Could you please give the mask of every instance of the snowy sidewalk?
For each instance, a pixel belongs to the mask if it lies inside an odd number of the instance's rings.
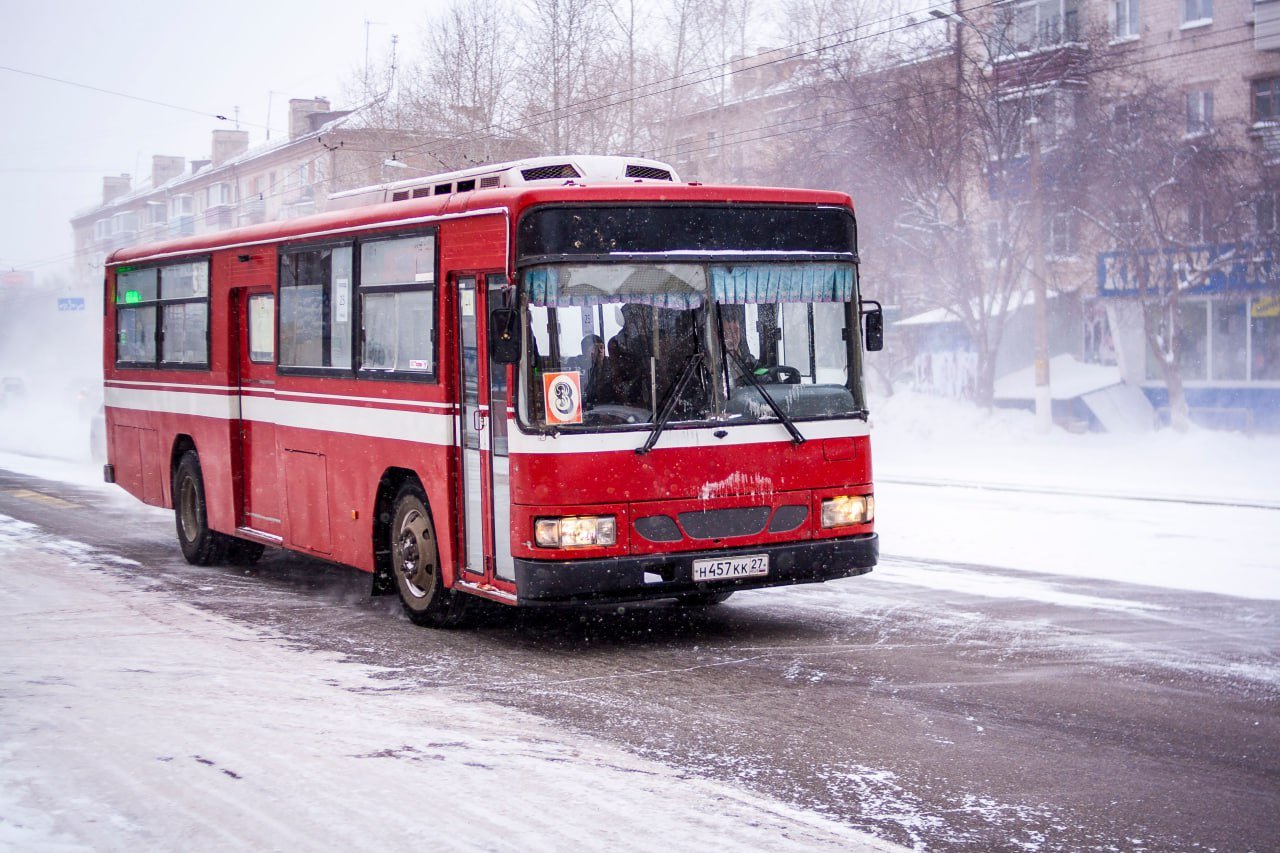
[[[52,540],[32,525],[0,517],[0,848],[29,850],[304,849],[560,850],[564,849],[883,850],[898,849],[818,816],[629,755],[601,742],[563,732],[528,714],[378,678],[371,669],[304,652],[118,578],[109,567],[127,562],[78,544]]]
[[[1179,498],[1280,506],[1280,436],[1261,434],[1253,436],[1194,428],[1184,435],[1168,430],[1127,434],[1090,433],[1074,435],[1056,427],[1046,434],[1038,431],[1032,413],[1012,410],[984,411],[965,403],[903,391],[889,398],[871,399],[873,456],[876,480],[938,482],[1021,487],[1097,495]]]

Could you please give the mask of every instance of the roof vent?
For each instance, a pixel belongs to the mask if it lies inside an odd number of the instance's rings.
[[[392,201],[402,201],[410,198],[410,192],[407,190],[394,192],[392,196]]]
[[[653,167],[630,164],[626,166],[625,176],[629,178],[635,178],[667,181],[671,181],[672,177],[670,171]]]
[[[495,175],[480,178],[479,183],[479,187],[482,189],[498,187],[500,184],[500,176]]]
[[[530,181],[563,178],[574,178],[581,177],[580,173],[570,164],[556,164],[558,165],[543,166],[524,170],[520,173],[525,181]]]
[[[419,198],[429,196],[431,192],[430,187],[421,187],[413,190],[413,198]]]

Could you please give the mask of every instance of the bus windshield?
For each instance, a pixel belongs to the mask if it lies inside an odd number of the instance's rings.
[[[670,263],[562,263],[538,265],[525,269],[522,301],[527,332],[521,383],[522,420],[533,427],[585,430],[663,423],[716,422],[756,422],[784,418],[797,421],[862,415],[865,409],[861,383],[856,264],[842,261],[778,261],[719,263]]]

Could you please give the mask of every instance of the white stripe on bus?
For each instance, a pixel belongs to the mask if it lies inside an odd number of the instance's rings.
[[[132,389],[110,386],[105,389],[105,403],[107,407],[234,420],[242,417],[248,420],[283,426],[370,437],[394,439],[441,445],[452,445],[454,416],[434,413],[277,399],[269,396],[216,395],[157,389]]]
[[[189,390],[200,393],[226,395],[236,393],[282,397],[297,397],[320,402],[337,401],[364,402],[394,406],[434,409],[445,414],[455,413],[458,409],[456,404],[395,398],[371,397],[328,394],[321,392],[280,390],[268,387],[191,384],[126,380],[107,380],[105,384],[110,388],[135,388],[141,390]]]
[[[239,418],[297,428],[448,446],[454,444],[454,415],[281,399],[267,395],[208,394],[159,389],[137,389],[108,386],[105,390],[105,402],[108,407],[235,420]],[[508,445],[511,453],[543,455],[632,451],[642,446],[650,434],[646,431],[546,435],[523,433],[509,420]],[[772,422],[750,425],[701,427],[694,429],[669,428],[661,435],[656,449],[703,448],[788,443],[791,437],[780,423]],[[843,438],[869,435],[867,422],[857,419],[824,421],[798,422],[797,427],[807,439]],[[723,431],[728,433],[720,438],[715,433]]]

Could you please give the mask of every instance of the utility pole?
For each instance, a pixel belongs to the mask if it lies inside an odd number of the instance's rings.
[[[1026,123],[1030,145],[1029,174],[1031,193],[1032,264],[1033,289],[1035,300],[1034,310],[1035,340],[1035,381],[1034,398],[1037,427],[1045,433],[1052,428],[1052,403],[1050,379],[1045,249],[1039,120],[1033,115]]]

